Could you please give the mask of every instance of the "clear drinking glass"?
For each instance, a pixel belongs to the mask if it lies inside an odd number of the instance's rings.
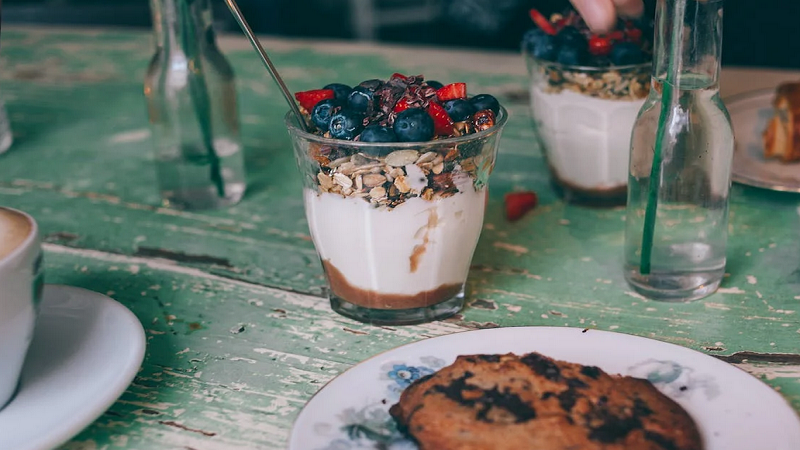
[[[566,201],[597,206],[623,205],[627,194],[628,162],[630,147],[630,132],[650,88],[651,63],[622,66],[598,67],[571,66],[535,58],[527,51],[523,51],[530,77],[530,104],[533,121],[547,160],[553,184]]]
[[[688,301],[701,298],[715,292],[723,278],[725,267],[731,166],[734,146],[733,132],[729,115],[719,96],[719,75],[722,35],[722,0],[687,0],[685,16],[676,15],[676,1],[659,0],[657,8],[656,54],[650,94],[641,110],[632,134],[625,245],[625,277],[636,291],[653,299],[673,301]],[[677,100],[666,115],[666,128],[660,165],[653,167],[654,151],[671,46],[674,21],[682,21],[683,54],[674,62],[680,69],[676,85],[671,87]],[[652,241],[645,223],[649,206],[654,207]]]
[[[464,305],[464,288],[473,254],[482,229],[489,175],[493,169],[501,134],[507,118],[507,111],[502,107],[492,128],[460,137],[415,143],[375,143],[334,140],[308,133],[298,128],[292,113],[287,114],[285,121],[291,137],[299,170],[303,178],[305,210],[312,238],[322,263],[329,286],[329,297],[332,309],[343,315],[372,324],[409,324],[436,320],[457,313]]]
[[[232,68],[217,46],[212,25],[212,14],[209,0],[150,0],[157,48],[147,72],[145,83],[145,92],[156,153],[156,166],[160,191],[163,199],[172,206],[189,209],[215,208],[234,204],[242,198],[245,190],[245,174],[239,127],[235,82]]]

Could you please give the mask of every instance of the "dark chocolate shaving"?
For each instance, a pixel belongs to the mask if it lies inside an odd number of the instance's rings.
[[[516,423],[526,422],[536,417],[535,409],[530,405],[526,403],[517,395],[507,389],[501,392],[495,387],[489,390],[485,390],[473,385],[468,384],[467,380],[475,375],[467,371],[460,377],[454,380],[448,385],[438,385],[433,387],[433,391],[444,394],[448,398],[460,404],[470,407],[479,407],[475,419],[485,422],[492,422],[488,415],[492,408],[496,407],[504,409],[513,415]],[[464,391],[482,391],[481,396],[465,398]]]
[[[499,363],[500,361],[501,356],[499,355],[486,354],[482,355],[478,355],[479,359],[480,359],[487,362],[495,363]]]
[[[674,441],[658,433],[650,431],[644,431],[644,437],[645,439],[655,443],[663,448],[663,450],[679,450],[679,448]]]
[[[579,396],[576,391],[571,388],[558,394],[558,398],[560,407],[566,412],[570,412],[574,406]]]
[[[589,439],[605,443],[612,443],[623,439],[632,431],[642,427],[641,421],[635,417],[618,417],[611,414],[603,414],[603,424],[598,427],[592,429],[589,434]]]
[[[549,380],[554,381],[560,381],[561,375],[559,367],[552,361],[536,353],[528,353],[519,360],[532,369],[537,374],[544,377]]]
[[[639,398],[635,398],[634,400],[633,413],[635,417],[646,417],[652,415],[653,411],[649,408],[646,402]]]
[[[575,378],[570,378],[568,379],[567,380],[567,385],[571,388],[588,388],[588,385],[584,382],[579,379]]]
[[[593,379],[597,379],[600,375],[601,372],[599,368],[595,366],[583,366],[580,371],[580,373],[584,375]]]

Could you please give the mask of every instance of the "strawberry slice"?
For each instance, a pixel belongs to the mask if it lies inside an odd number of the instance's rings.
[[[433,118],[435,134],[437,135],[448,136],[454,133],[453,122],[443,107],[436,103],[431,102],[428,107],[427,112]]]
[[[311,112],[315,105],[323,100],[329,99],[333,99],[335,96],[333,89],[319,89],[315,90],[305,91],[295,93],[295,98],[306,111]]]
[[[536,25],[546,33],[550,35],[556,35],[556,30],[551,22],[541,13],[535,9],[530,9],[529,13],[532,20]]]
[[[619,29],[608,34],[607,36],[610,40],[615,41],[620,41],[624,39],[625,37],[625,33]]]
[[[640,43],[643,33],[641,29],[635,28],[625,29],[625,34],[627,38],[630,42],[639,43]]]
[[[504,198],[505,202],[505,210],[507,221],[515,221],[521,218],[529,211],[535,208],[538,203],[538,197],[535,192],[529,191],[519,192],[507,193]]]
[[[409,108],[410,106],[406,97],[401,97],[395,104],[393,108],[393,112],[398,113],[403,111]]]
[[[402,74],[398,73],[394,73],[391,77],[393,79],[400,79],[404,81],[408,81],[408,77]]]
[[[458,99],[463,99],[467,97],[467,87],[465,83],[453,83],[446,85],[436,91],[437,98],[442,102]]]
[[[613,45],[612,41],[608,37],[604,36],[593,35],[589,41],[589,51],[592,55],[599,56],[605,56],[610,55]]]

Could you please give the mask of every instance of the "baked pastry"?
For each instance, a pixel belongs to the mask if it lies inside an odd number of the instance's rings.
[[[702,450],[701,436],[691,417],[676,403],[661,393],[648,381],[630,377],[610,376],[598,368],[554,360],[535,352],[521,356],[512,354],[459,356],[455,363],[413,383],[403,392],[398,403],[391,407],[390,413],[401,429],[417,442],[421,450],[537,450]]]
[[[796,83],[784,83],[777,88],[775,97],[773,101],[774,114],[763,134],[764,152],[765,158],[777,158],[784,162],[788,162],[800,160],[800,82]]]

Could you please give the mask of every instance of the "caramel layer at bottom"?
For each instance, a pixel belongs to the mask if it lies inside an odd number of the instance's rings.
[[[341,272],[327,260],[322,262],[333,294],[350,303],[366,308],[390,310],[397,310],[427,307],[443,302],[458,295],[462,288],[462,284],[448,284],[442,285],[432,290],[420,292],[412,295],[396,294],[386,294],[375,291],[358,288],[349,283]]]
[[[551,165],[550,170],[554,184],[562,197],[571,197],[566,199],[570,202],[589,205],[593,204],[613,206],[624,205],[627,199],[627,184],[610,187],[598,188],[590,188],[580,187],[562,179]]]

